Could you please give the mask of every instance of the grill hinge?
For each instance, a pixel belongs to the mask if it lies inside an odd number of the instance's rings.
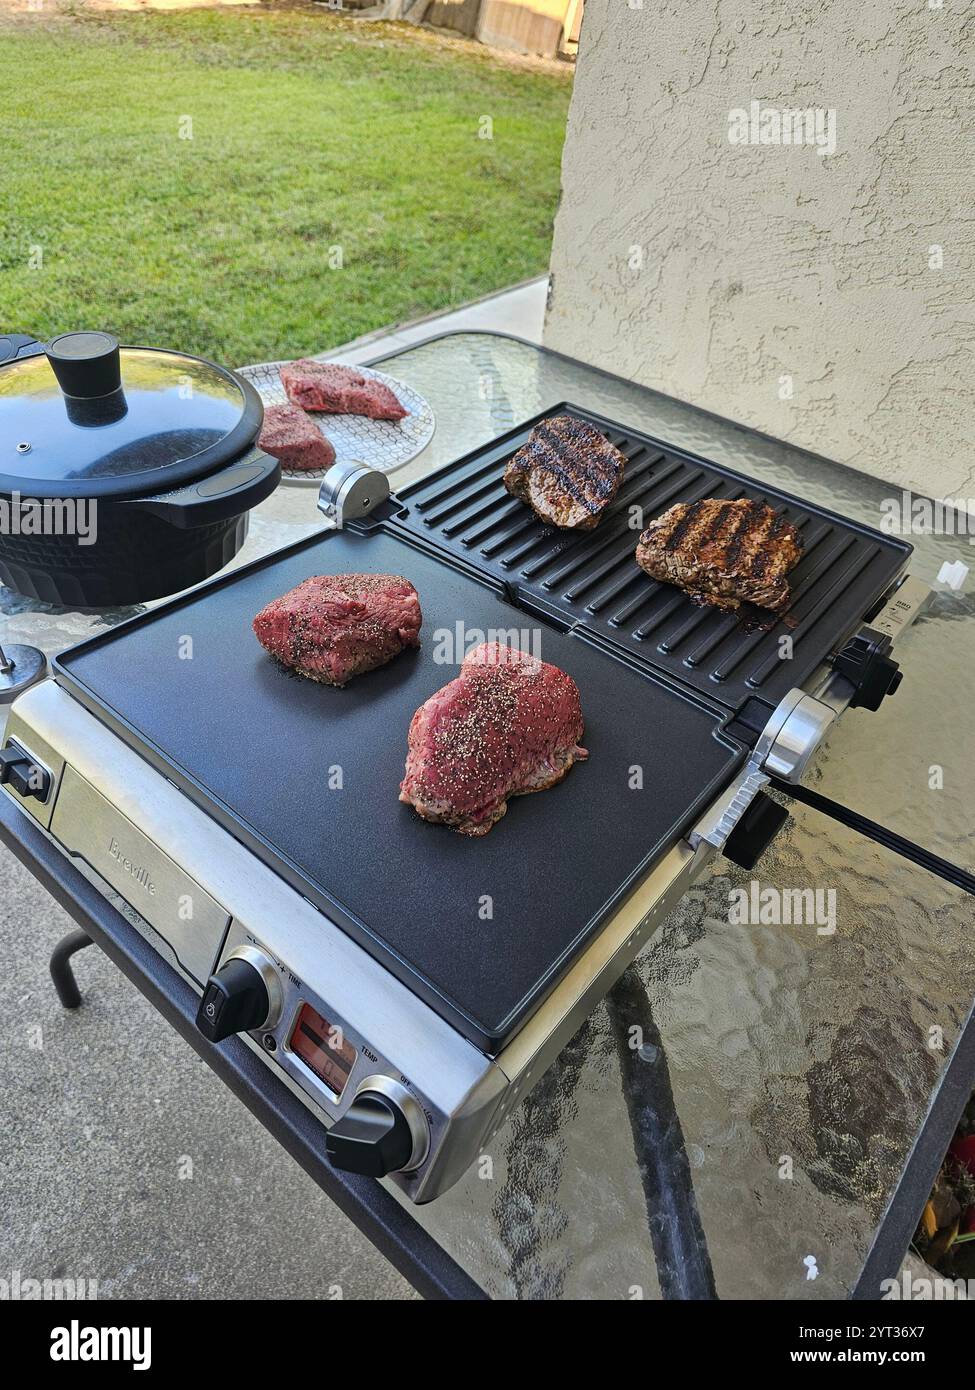
[[[796,687],[784,697],[763,730],[742,777],[715,803],[688,836],[688,841],[695,850],[705,841],[745,868],[751,868],[788,818],[787,814],[763,792],[773,776],[791,783],[798,783],[838,713],[836,709]]]
[[[360,462],[347,460],[332,465],[326,473],[319,490],[318,508],[339,531],[352,521],[366,517],[391,496],[387,476]]]
[[[510,601],[527,615],[540,617],[550,626],[564,633],[576,630],[579,626],[577,621],[566,614],[565,608],[542,597],[522,590],[514,583],[508,581],[507,585]]]

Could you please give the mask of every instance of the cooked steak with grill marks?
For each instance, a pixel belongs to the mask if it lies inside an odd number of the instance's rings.
[[[531,507],[543,522],[564,529],[590,530],[597,525],[605,509],[616,495],[624,474],[626,459],[599,431],[585,421],[566,415],[558,415],[542,422],[533,429],[528,440],[509,461],[502,480],[506,489]]]
[[[676,504],[643,531],[636,549],[636,561],[652,577],[678,586],[699,601],[726,610],[737,610],[745,601],[780,613],[789,604],[790,592],[786,576],[802,557],[802,540],[796,528],[765,503],[743,499],[731,501],[707,499],[696,502]]]
[[[265,408],[263,424],[257,446],[279,459],[283,468],[298,471],[326,469],[335,461],[335,451],[332,445],[304,411],[294,405],[273,405]]]
[[[303,676],[326,684],[342,686],[352,677],[384,665],[406,647],[418,647],[422,616],[416,589],[407,579],[390,574],[356,574],[313,576],[267,606],[254,618],[253,627],[258,640],[274,657]]]
[[[289,401],[293,404],[309,411],[363,415],[370,418],[397,421],[409,414],[392,391],[385,383],[364,375],[352,367],[306,359],[301,359],[279,369],[279,374]]]
[[[459,676],[429,698],[415,713],[409,730],[406,769],[399,800],[412,804],[423,819],[444,824],[467,836],[484,836],[506,812],[508,798],[546,789],[562,779],[574,762],[589,757],[579,744],[584,728],[577,685],[566,673],[523,652],[495,643],[485,643],[471,650],[464,659]]]

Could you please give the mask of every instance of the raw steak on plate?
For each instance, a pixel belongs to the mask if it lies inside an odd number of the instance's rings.
[[[327,469],[335,460],[335,449],[304,410],[292,405],[272,405],[265,408],[263,425],[258,440],[258,446],[279,460],[283,468],[295,471]]]
[[[386,384],[351,367],[308,359],[300,359],[280,369],[280,377],[289,401],[307,411],[361,415],[375,419],[398,421],[409,413]]]

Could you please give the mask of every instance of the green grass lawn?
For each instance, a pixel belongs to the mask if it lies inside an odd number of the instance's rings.
[[[7,93],[0,195],[0,331],[28,331],[43,337],[79,327],[106,327],[125,341],[171,346],[238,364],[321,350],[388,323],[456,304],[542,272],[547,265],[570,83],[567,76],[512,63],[409,26],[358,24],[318,8],[265,8],[260,9],[8,15],[0,20],[0,84]],[[493,139],[478,138],[483,116],[493,122]]]

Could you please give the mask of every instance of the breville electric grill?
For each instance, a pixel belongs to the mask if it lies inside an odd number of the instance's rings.
[[[199,1026],[214,1042],[236,1031],[329,1127],[324,1146],[336,1165],[393,1179],[414,1201],[428,1201],[456,1182],[717,851],[750,868],[786,815],[762,790],[772,778],[797,783],[831,724],[849,704],[875,708],[900,680],[891,645],[924,604],[926,587],[903,577],[911,547],[573,407],[560,406],[596,423],[629,459],[623,488],[595,532],[554,532],[501,488],[503,466],[535,421],[390,498],[385,478],[357,465],[332,470],[321,501],[335,526],[72,648],[55,663],[55,675],[14,704],[0,763],[5,789],[75,858],[136,909],[148,934],[201,992]],[[494,636],[525,646],[572,674],[581,692],[590,759],[549,792],[516,800],[490,835],[475,841],[423,822],[397,799],[411,714],[456,672],[465,647]],[[787,617],[730,614],[694,605],[680,590],[648,579],[632,558],[640,526],[677,501],[744,496],[766,501],[797,525],[805,541]],[[337,691],[300,679],[276,666],[253,638],[250,621],[263,605],[313,573],[400,572],[415,583],[423,607],[422,647]]]

